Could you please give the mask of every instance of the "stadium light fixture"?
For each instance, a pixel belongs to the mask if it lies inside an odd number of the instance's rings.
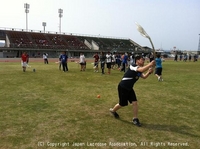
[[[61,35],[61,19],[63,15],[62,16],[63,12],[63,9],[58,9],[59,16],[60,20],[59,25],[59,31]]]
[[[44,34],[45,32],[46,22],[42,22],[42,25],[44,29]]]
[[[28,29],[28,16],[30,5],[27,3],[24,4],[24,5],[26,16],[26,32]]]

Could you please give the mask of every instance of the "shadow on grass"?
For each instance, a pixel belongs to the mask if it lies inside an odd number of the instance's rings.
[[[169,125],[153,124],[143,124],[143,128],[157,131],[166,131],[173,132],[185,135],[192,137],[194,137],[199,138],[200,136],[192,133],[191,128],[187,126],[181,126]]]
[[[182,126],[168,125],[154,124],[150,124],[142,123],[142,124],[141,128],[144,129],[146,129],[158,131],[165,131],[178,133],[184,135],[186,135],[191,137],[200,138],[200,135],[199,135],[192,133],[191,128],[187,126]],[[130,121],[124,120],[119,118],[118,120],[130,125],[132,125],[134,124]]]
[[[130,125],[133,125],[132,121],[128,121],[120,118],[116,119]]]
[[[178,80],[172,80],[168,79],[170,80],[165,80],[162,82],[169,83],[180,83],[180,81]]]

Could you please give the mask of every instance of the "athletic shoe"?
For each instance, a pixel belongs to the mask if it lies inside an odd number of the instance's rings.
[[[139,127],[141,126],[141,123],[140,123],[138,118],[134,118],[133,120],[133,124]]]
[[[112,115],[116,118],[119,118],[119,114],[118,116],[117,112],[113,112],[113,109],[111,107],[110,110],[109,110]]]
[[[162,77],[160,77],[159,76],[158,81],[163,81]]]

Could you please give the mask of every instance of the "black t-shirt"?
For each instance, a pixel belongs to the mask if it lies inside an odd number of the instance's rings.
[[[100,57],[100,61],[101,63],[105,63],[106,57],[105,55],[101,55]]]
[[[142,73],[137,71],[138,66],[135,64],[131,65],[130,66],[124,75],[122,79],[119,84],[120,86],[128,90],[131,90],[133,87],[135,83],[139,78],[142,74]]]

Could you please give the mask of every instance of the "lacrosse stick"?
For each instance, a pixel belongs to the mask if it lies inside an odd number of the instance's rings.
[[[156,55],[154,46],[152,41],[150,37],[143,28],[143,27],[136,22],[135,25],[136,23],[137,29],[143,37],[148,38],[151,44],[153,52],[154,58],[156,58]]]

